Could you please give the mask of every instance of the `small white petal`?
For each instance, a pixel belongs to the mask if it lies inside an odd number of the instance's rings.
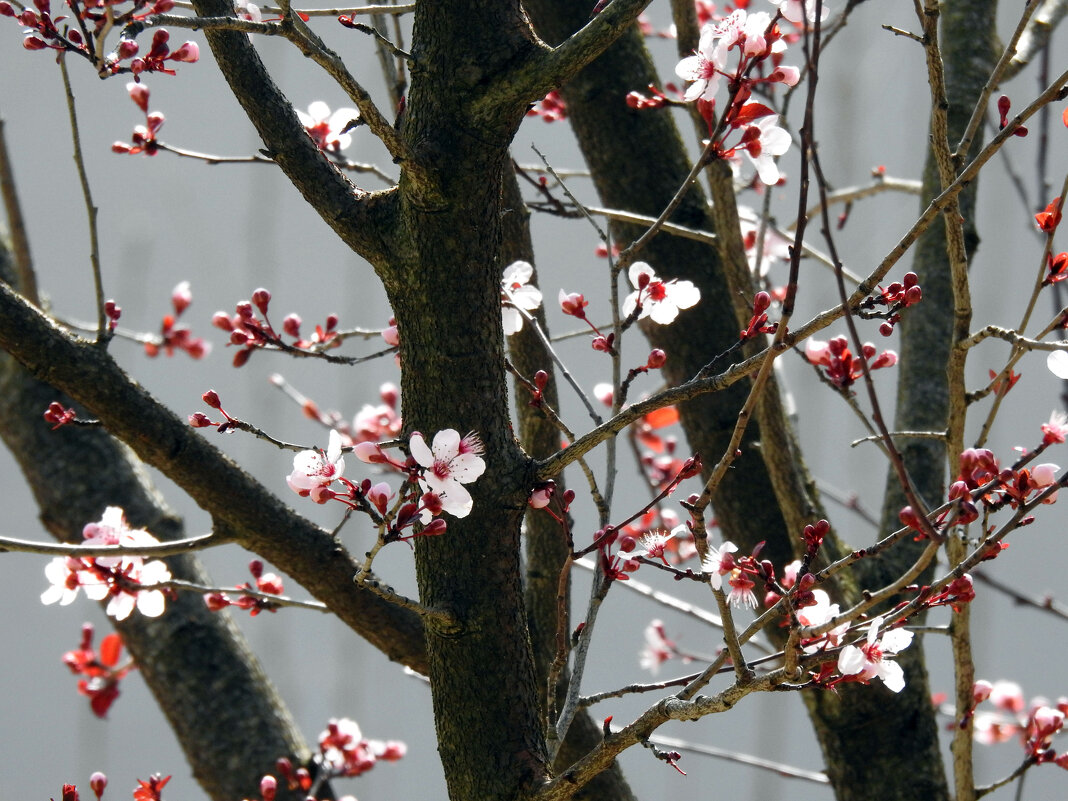
[[[453,459],[459,452],[459,446],[461,438],[458,432],[454,429],[443,429],[436,434],[433,441],[432,449],[435,459],[446,461]]]
[[[424,467],[429,467],[433,466],[434,460],[434,456],[430,449],[426,444],[424,439],[420,432],[412,433],[409,443],[409,447],[412,457],[415,458],[418,464]]]
[[[884,660],[879,665],[877,674],[887,688],[893,692],[898,693],[904,688],[905,684],[903,669],[896,662]]]
[[[851,645],[846,645],[839,654],[838,665],[838,669],[841,674],[846,675],[851,675],[859,673],[864,669],[866,662],[863,652],[858,648]]]
[[[313,120],[313,124],[317,124],[326,120],[330,114],[329,106],[323,101],[315,101],[308,106],[308,116]]]
[[[1068,380],[1068,351],[1053,351],[1047,357],[1047,366],[1050,371],[1059,378]]]

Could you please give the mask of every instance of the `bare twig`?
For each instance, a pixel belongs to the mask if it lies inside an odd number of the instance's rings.
[[[226,540],[213,534],[205,534],[194,537],[149,545],[134,546],[112,545],[82,545],[58,543],[46,543],[0,536],[0,552],[17,552],[56,556],[87,557],[139,556],[150,557],[164,557],[187,553],[225,544]]]
[[[0,118],[0,192],[6,211],[11,242],[11,248],[19,291],[32,303],[39,306],[40,302],[27,233],[15,181],[13,168],[8,153],[4,131],[4,121]]]
[[[76,107],[64,54],[60,54],[58,59],[67,101],[73,145],[73,156],[79,178],[86,209],[90,241],[90,261],[94,284],[97,312],[96,344],[105,345],[111,338],[105,308],[104,292],[100,264],[97,219],[98,210],[93,201],[82,153]]]

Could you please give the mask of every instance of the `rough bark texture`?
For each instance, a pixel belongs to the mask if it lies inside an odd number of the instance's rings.
[[[529,509],[525,519],[525,602],[540,705],[543,711],[547,709],[548,675],[558,647],[557,631],[569,632],[570,582],[566,583],[563,604],[565,616],[560,620],[559,584],[569,549],[562,527],[548,513]],[[513,173],[505,178],[503,198],[505,210],[502,216],[503,233],[501,265],[507,265],[519,259],[533,262],[534,257],[528,222],[529,216]],[[520,441],[528,454],[536,459],[548,457],[559,448],[561,433],[556,426],[541,410],[530,406],[531,394],[517,382],[514,394]],[[509,357],[516,370],[530,380],[539,369],[549,373],[550,381],[544,392],[544,401],[551,409],[560,409],[551,356],[528,324],[522,330],[508,339]],[[557,773],[587,754],[603,737],[602,729],[586,709],[581,709],[572,723],[553,766]],[[582,801],[630,801],[634,798],[618,764],[613,766],[595,778],[574,797]],[[556,690],[559,705],[563,701],[568,673],[564,670]],[[548,336],[544,304],[533,314]],[[555,482],[557,497],[564,492],[566,486],[561,478]],[[536,272],[531,282],[538,285]]]
[[[948,431],[951,388],[946,374],[953,342],[955,300],[944,221],[941,215],[919,239],[912,267],[923,288],[923,304],[902,314],[900,361],[895,430]],[[946,86],[949,139],[952,148],[961,137],[986,80],[999,56],[995,33],[996,1],[959,0],[941,4],[940,43]],[[957,454],[947,453],[946,442],[922,439],[903,441],[901,452],[916,490],[928,507],[939,504],[945,496],[947,466],[954,470]],[[904,742],[899,770],[906,770],[927,797],[950,797],[942,761],[922,757],[923,752],[939,753],[935,721],[921,721],[913,738]],[[877,586],[901,571],[918,556],[925,543],[902,543],[881,559],[863,565],[866,586]],[[978,181],[972,181],[960,194],[958,199],[969,260],[979,243],[974,223]],[[898,526],[898,512],[908,503],[898,480],[889,474],[882,517],[882,532],[888,532]],[[943,188],[932,150],[927,152],[920,209],[924,209]],[[918,676],[926,676],[921,651],[910,649],[898,660],[905,669],[909,689]],[[878,741],[883,735],[870,729],[853,736],[862,743]],[[888,797],[904,799],[917,796],[901,792]],[[872,705],[867,714],[877,715],[882,708]],[[982,137],[976,137],[971,154],[978,150]],[[857,793],[847,797],[858,800],[867,797]]]
[[[603,202],[610,207],[656,216],[678,188],[690,167],[675,126],[666,113],[632,111],[623,101],[627,92],[659,82],[637,30],[626,35],[563,90],[571,121]],[[897,696],[877,688],[844,685],[837,693],[807,693],[806,702],[825,756],[827,770],[838,798],[911,797],[918,781],[930,799],[945,798],[947,791],[921,651],[917,644],[901,660],[909,669],[909,685]],[[650,327],[651,341],[669,353],[666,375],[675,383],[693,375],[713,357],[737,341],[739,326],[724,274],[711,247],[664,235],[654,239],[644,256],[661,274],[692,280],[702,290],[702,301],[670,327]],[[779,565],[794,559],[797,536],[791,539],[764,460],[793,460],[798,453],[784,433],[765,442],[756,424],[751,423],[742,447],[743,452],[712,502],[724,534],[745,549],[764,539],[769,543],[763,554]],[[690,447],[712,460],[722,455],[748,387],[744,382],[724,392],[704,396],[681,406],[680,411]],[[542,35],[551,41],[568,34],[570,25],[582,24],[578,10],[553,0],[537,0],[527,4]],[[706,231],[713,227],[702,193],[694,186],[672,221]],[[847,599],[856,597],[851,582],[841,587]],[[802,483],[792,491],[811,498],[811,490]],[[619,227],[620,234],[634,236],[634,229]],[[919,761],[924,768],[904,770]]]

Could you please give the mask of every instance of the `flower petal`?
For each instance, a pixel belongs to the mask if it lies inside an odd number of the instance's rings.
[[[411,435],[409,442],[409,447],[412,457],[415,458],[418,464],[424,467],[432,467],[434,462],[434,456],[430,449],[426,444],[424,439],[421,433],[416,432]]]
[[[433,442],[432,450],[435,459],[440,459],[444,461],[449,461],[458,455],[461,437],[455,429],[444,429],[436,433]]]

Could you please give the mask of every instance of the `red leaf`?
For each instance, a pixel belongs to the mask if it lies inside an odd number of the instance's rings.
[[[668,406],[663,408],[653,411],[644,416],[644,422],[650,427],[654,429],[659,429],[678,422],[679,418],[678,409],[674,406]]]
[[[122,646],[121,639],[117,633],[112,632],[103,638],[100,645],[100,662],[109,667],[113,667],[117,665],[120,657]]]
[[[743,105],[735,117],[734,124],[739,125],[746,124],[762,117],[777,114],[774,110],[760,103],[753,102]]]
[[[1068,107],[1066,107],[1062,117],[1064,123],[1067,128],[1068,126]]]

